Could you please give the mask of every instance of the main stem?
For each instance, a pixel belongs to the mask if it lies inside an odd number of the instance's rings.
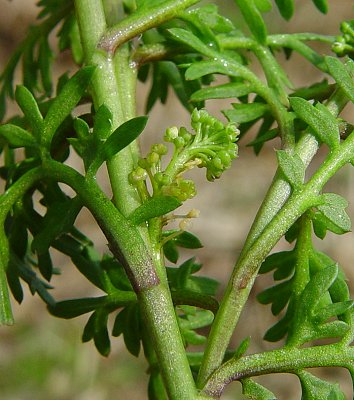
[[[267,255],[278,241],[301,215],[310,207],[315,205],[316,197],[323,186],[337,170],[347,163],[350,159],[354,141],[354,134],[352,133],[336,152],[332,153],[304,187],[300,193],[292,195],[259,235],[249,246],[246,252],[242,253],[238,262],[235,267],[211,330],[204,358],[199,372],[198,383],[199,387],[203,386],[208,378],[221,364],[230,339],[257,275],[260,265]]]
[[[113,130],[127,120],[133,118],[136,114],[135,104],[136,66],[131,62],[128,44],[123,45],[114,54],[97,48],[98,43],[107,31],[106,19],[101,1],[93,0],[75,0],[75,4],[83,46],[86,58],[86,63],[97,65],[97,71],[93,78],[92,87],[95,109],[104,104],[111,110],[113,122],[112,126]],[[173,400],[193,400],[197,398],[196,388],[186,355],[169,289],[165,280],[160,277],[159,282],[146,288],[143,281],[135,285],[143,319],[145,323],[156,353],[160,369],[169,398]],[[139,153],[137,144],[133,143],[114,157],[108,164],[109,177],[111,182],[115,205],[123,216],[127,216],[131,212],[140,204],[140,200],[135,189],[128,181],[128,175],[136,164]],[[136,262],[134,269],[139,268],[139,262],[145,263],[147,259],[154,259],[150,241],[146,230],[140,228],[135,230],[135,234],[140,236],[145,245],[144,250],[132,248],[128,250],[135,253]],[[110,219],[100,223],[104,231],[109,231]],[[114,248],[116,243],[109,243]],[[126,235],[131,234],[127,230]]]

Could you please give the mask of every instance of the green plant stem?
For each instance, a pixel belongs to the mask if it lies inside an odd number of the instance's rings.
[[[141,202],[136,189],[129,182],[128,177],[139,157],[139,151],[136,143],[132,143],[108,162],[108,168],[115,203],[122,215],[118,218],[117,210],[111,202],[107,202],[100,196],[94,181],[90,181],[89,188],[91,192],[88,199],[85,191],[84,202],[91,210],[108,240],[113,254],[121,261],[125,259],[126,269],[137,294],[142,315],[152,340],[165,386],[170,399],[196,399],[196,389],[182,341],[169,288],[162,274],[160,264],[156,262],[156,258],[146,231],[140,228],[132,227],[123,216],[130,214]],[[97,48],[98,40],[107,30],[102,3],[95,0],[76,0],[75,4],[77,12],[80,30],[87,63],[97,65],[97,71],[92,81],[92,86],[95,108],[104,103],[110,109],[113,118],[112,129],[116,129],[122,123],[136,115],[135,105],[136,65],[131,63],[128,45],[121,46],[114,55],[111,48],[104,51]],[[140,25],[140,30],[148,29],[150,21],[162,22],[169,14],[159,15],[142,13],[147,23]],[[134,26],[130,20],[126,28],[127,32],[134,31]],[[187,1],[179,3],[187,6]],[[104,206],[107,211],[103,216]]]
[[[155,267],[149,251],[136,228],[130,225],[114,206],[112,202],[105,196],[94,181],[86,181],[75,171],[70,168],[55,162],[51,162],[44,167],[50,177],[68,184],[77,192],[96,219],[108,240],[113,254],[122,261],[122,255],[128,265],[130,278],[137,293],[141,311],[152,340],[166,388],[171,399],[196,399],[196,391],[194,381],[189,366],[180,334],[170,293],[168,288],[164,283],[160,283],[155,271]]]
[[[96,111],[103,103],[109,108],[112,114],[112,131],[126,121],[136,116],[135,102],[136,69],[130,62],[128,49],[125,47],[121,49],[113,56],[97,49],[97,43],[107,28],[102,2],[77,0],[75,3],[85,56],[86,63],[97,65],[97,70],[92,80],[93,95]],[[139,155],[138,145],[134,142],[124,149],[107,163],[113,194],[114,202],[124,215],[130,214],[134,209],[140,205],[140,200],[135,188],[128,182],[128,175],[134,167]]]
[[[106,50],[109,53],[114,53],[114,51],[124,43],[147,30],[157,26],[164,22],[174,18],[186,8],[199,2],[201,0],[171,0],[147,9],[138,10],[111,28],[103,35],[99,43],[99,47]]]
[[[294,193],[249,248],[247,252],[242,253],[240,258],[235,267],[214,322],[209,337],[204,359],[199,373],[198,386],[201,387],[212,373],[221,364],[230,339],[257,275],[260,266],[267,255],[278,241],[301,215],[310,207],[316,205],[319,192],[326,182],[342,167],[353,158],[354,134],[352,133],[344,143],[340,146],[338,150],[329,155],[322,165],[300,192]]]
[[[202,392],[215,397],[216,398],[220,397],[225,386],[232,381],[239,380],[250,377],[273,373],[295,373],[303,368],[322,367],[333,367],[354,368],[354,347],[343,347],[337,344],[305,348],[287,348],[256,354],[245,356],[237,360],[231,359],[211,375],[203,388]]]
[[[296,244],[296,258],[295,273],[293,287],[293,295],[296,301],[304,290],[310,279],[309,262],[309,258],[312,251],[312,221],[307,212],[299,219],[299,229],[300,229],[298,237]]]
[[[322,35],[311,33],[300,33],[296,34],[283,34],[267,35],[267,46],[275,49],[280,48],[288,48],[297,52],[314,65],[321,70],[325,72],[328,70],[324,62],[324,58],[303,42],[306,41],[317,41],[332,44],[336,41],[335,36]],[[228,37],[220,34],[218,41],[221,47],[225,49],[251,49],[258,45],[256,41],[247,37]]]
[[[249,232],[242,250],[241,256],[247,251],[268,224],[276,215],[289,197],[291,192],[291,188],[288,182],[284,180],[281,174],[278,170],[275,175],[272,183],[266,195]],[[306,167],[309,165],[319,148],[320,144],[310,130],[307,129],[296,145],[295,152],[299,156]],[[335,91],[326,104],[327,107],[332,114],[336,116],[340,114],[340,113],[348,102],[348,100],[342,89],[339,88]]]

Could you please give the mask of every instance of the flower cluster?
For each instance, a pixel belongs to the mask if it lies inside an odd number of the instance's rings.
[[[193,197],[196,193],[194,182],[183,178],[183,174],[194,167],[206,168],[206,176],[209,181],[219,178],[223,172],[231,166],[232,160],[236,158],[238,148],[236,142],[239,132],[234,124],[229,123],[225,126],[222,122],[211,116],[204,110],[194,109],[191,118],[191,123],[194,133],[189,132],[186,128],[171,127],[166,130],[164,137],[165,141],[173,144],[174,150],[172,158],[164,170],[160,159],[168,152],[166,145],[162,144],[154,144],[147,156],[139,161],[138,166],[130,175],[130,180],[137,188],[143,200],[149,195],[145,181],[149,178],[154,195],[159,194],[172,196],[184,201]]]
[[[348,55],[353,59],[354,51],[354,20],[346,21],[341,23],[340,29],[343,35],[336,37],[336,41],[332,44],[332,51],[340,57]]]

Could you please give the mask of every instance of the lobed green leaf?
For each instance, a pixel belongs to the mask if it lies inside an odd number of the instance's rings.
[[[100,153],[100,157],[105,161],[111,159],[115,155],[126,147],[136,139],[141,133],[144,129],[146,125],[148,117],[146,116],[140,116],[131,119],[127,121],[118,127],[107,139],[103,144]]]
[[[319,11],[320,11],[324,14],[326,14],[328,11],[328,4],[327,0],[313,0],[313,2]]]
[[[254,91],[254,89],[250,85],[242,83],[232,83],[234,82],[225,84],[211,87],[203,88],[197,91],[192,94],[190,99],[192,102],[196,102],[203,101],[211,99],[215,99],[236,98],[244,96]],[[190,67],[187,71],[191,68]]]
[[[66,300],[58,302],[51,306],[48,306],[48,309],[51,314],[57,317],[66,319],[70,319],[87,313],[93,311],[106,303],[107,296],[103,296],[99,297],[93,297],[74,299]]]
[[[10,124],[0,125],[0,135],[6,140],[10,147],[18,148],[19,147],[29,147],[34,148],[38,146],[35,138],[29,132],[22,128],[16,125]]]
[[[293,15],[294,11],[294,0],[275,0],[275,2],[283,18],[287,20],[290,20]]]
[[[301,371],[298,375],[300,379],[302,390],[302,399],[307,400],[329,399],[332,400],[345,400],[344,393],[340,389],[338,384],[334,384],[323,380],[306,371]]]
[[[276,154],[277,156],[279,167],[283,173],[286,179],[294,189],[296,189],[302,186],[304,182],[305,174],[305,166],[302,161],[300,157],[296,154],[290,155],[287,151],[283,150],[277,150]]]
[[[350,232],[351,228],[351,222],[350,218],[345,211],[345,209],[348,205],[348,202],[342,196],[332,193],[325,193],[320,197],[324,199],[324,204],[317,207],[321,214],[342,233]]]
[[[264,116],[269,113],[269,105],[262,103],[254,103],[244,104],[232,103],[233,109],[231,110],[227,110],[223,111],[224,115],[228,118],[228,120],[234,123],[239,124],[248,122],[256,120]]]
[[[74,223],[76,218],[82,207],[81,199],[77,197],[76,198],[65,201],[54,202],[49,206],[46,214],[43,220],[43,229],[34,237],[31,248],[39,254],[42,254],[46,252],[57,237],[70,231]]]
[[[95,67],[91,66],[86,66],[81,69],[65,83],[58,96],[52,102],[44,119],[42,135],[42,139],[45,146],[49,146],[55,133],[61,124],[71,112],[81,99],[85,92],[95,71]]]
[[[168,29],[169,34],[176,40],[192,48],[203,55],[213,57],[214,54],[212,50],[196,36],[191,32],[184,29],[178,28],[170,28],[172,29]]]
[[[264,45],[266,44],[267,34],[267,29],[264,21],[257,7],[255,0],[235,0],[235,1],[239,7],[242,14],[251,32],[258,42]]]
[[[148,221],[153,218],[162,216],[172,211],[181,206],[182,203],[175,197],[169,196],[156,195],[151,198],[136,209],[129,215],[128,219],[135,225],[139,225]]]
[[[330,73],[333,77],[337,83],[342,89],[351,101],[354,102],[354,87],[353,76],[343,63],[339,59],[334,57],[326,56],[325,59],[326,64]]]
[[[263,386],[257,383],[251,379],[245,379],[243,380],[242,381],[242,393],[248,398],[254,400],[274,400],[276,399],[275,395]]]
[[[290,102],[292,107],[298,116],[300,118],[308,124],[314,131],[320,140],[328,145],[330,149],[334,149],[338,147],[340,142],[338,122],[334,116],[319,102],[315,107],[305,100],[297,97],[291,97]]]
[[[15,96],[17,102],[25,116],[32,129],[34,136],[38,138],[40,134],[42,127],[43,122],[43,118],[38,106],[37,102],[33,95],[25,86],[20,85],[16,87]]]

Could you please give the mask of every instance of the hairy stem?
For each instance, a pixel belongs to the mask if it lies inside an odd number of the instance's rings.
[[[204,386],[202,392],[217,398],[221,396],[222,392],[226,385],[232,381],[239,380],[250,377],[274,373],[295,373],[303,368],[322,367],[336,367],[353,368],[354,348],[350,347],[342,348],[337,344],[305,348],[287,348],[246,356],[236,360],[231,359],[216,371],[211,376]]]
[[[98,194],[84,197],[87,204],[97,205],[99,199],[103,206],[91,210],[106,236],[113,253],[125,266],[131,281],[137,293],[141,312],[152,341],[166,389],[170,399],[182,399],[191,400],[196,398],[196,390],[193,377],[191,373],[180,333],[170,292],[166,281],[162,275],[160,266],[146,229],[131,226],[124,217],[128,215],[142,203],[134,186],[129,183],[128,175],[136,165],[139,154],[138,145],[134,142],[111,159],[107,164],[115,203],[105,202],[105,207],[111,210],[106,216],[102,215],[104,199]],[[109,107],[113,118],[112,128],[113,130],[126,121],[136,116],[135,104],[136,65],[131,62],[128,44],[121,46],[113,55],[112,48],[98,47],[99,38],[108,33],[102,3],[94,0],[76,0],[75,4],[83,43],[87,40],[85,50],[87,62],[98,66],[97,71],[92,81],[92,89],[96,110],[102,103]],[[175,14],[158,15],[142,13],[146,21],[154,20],[160,24],[167,16],[172,18]],[[122,21],[127,21],[126,31],[134,32],[134,26],[128,18]],[[97,189],[94,181],[88,181],[91,192]],[[141,32],[149,27],[148,23],[140,25]],[[115,217],[113,209],[120,214],[121,218]],[[189,2],[177,2],[180,6]],[[90,31],[98,20],[98,26]],[[124,42],[130,38],[129,33]],[[130,241],[136,242],[133,247]]]
[[[211,330],[203,362],[199,373],[198,384],[202,386],[210,375],[221,363],[231,337],[257,275],[261,264],[267,255],[278,241],[301,215],[310,207],[316,205],[318,194],[325,183],[342,167],[353,158],[352,153],[354,145],[354,134],[352,133],[344,143],[340,146],[338,150],[329,155],[327,159],[299,193],[294,193],[257,238],[249,247],[247,252],[242,253],[235,267]]]
[[[162,23],[178,16],[179,13],[188,7],[199,2],[201,0],[171,0],[157,5],[153,7],[149,7],[148,12],[143,9],[135,12],[108,30],[102,37],[99,43],[99,47],[110,53],[114,53],[115,50],[124,43],[147,30],[157,26]]]

